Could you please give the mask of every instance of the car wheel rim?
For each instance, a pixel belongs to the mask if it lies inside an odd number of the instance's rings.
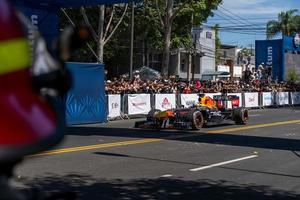
[[[202,126],[203,120],[201,114],[202,113],[196,113],[195,118],[195,126],[199,128]]]

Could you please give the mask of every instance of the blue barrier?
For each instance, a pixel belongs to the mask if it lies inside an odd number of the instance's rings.
[[[103,122],[107,120],[107,104],[105,95],[104,80],[104,66],[100,64],[82,63],[67,63],[67,67],[70,71],[72,75],[73,79],[73,86],[66,96],[66,124],[75,124],[94,123]]]

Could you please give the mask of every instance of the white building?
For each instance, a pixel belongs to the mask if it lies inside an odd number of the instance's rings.
[[[209,28],[194,28],[192,34],[195,46],[196,47],[194,51],[195,54],[194,59],[195,62],[194,77],[196,79],[208,80],[213,79],[213,76],[216,75],[215,56],[215,31]],[[170,75],[178,75],[180,78],[187,79],[188,75],[188,71],[190,71],[189,77],[190,79],[192,76],[192,68],[190,52],[187,49],[182,48],[171,51],[170,59],[169,72]],[[190,66],[190,70],[189,69]]]

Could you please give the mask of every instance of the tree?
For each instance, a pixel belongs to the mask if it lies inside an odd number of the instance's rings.
[[[158,14],[154,5],[153,7],[153,0],[145,0],[139,4],[137,4],[135,11],[135,39],[136,43],[141,43],[142,45],[141,52],[143,55],[143,64],[149,66],[149,54],[154,51],[157,52],[157,51],[161,51],[163,47],[163,37],[162,30],[158,15]]]
[[[293,83],[297,83],[295,82],[299,81],[299,77],[295,68],[291,68],[293,69],[289,69],[286,76],[288,82],[289,81]]]
[[[99,6],[99,12],[98,16],[99,16],[97,29],[95,29],[91,23],[84,7],[81,7],[80,11],[86,25],[87,25],[91,32],[95,43],[97,44],[97,48],[98,62],[103,63],[104,47],[111,38],[121,23],[126,13],[129,4],[125,4],[123,12],[121,16],[113,26],[113,19],[116,11],[116,6],[113,5],[112,8],[108,10],[110,16],[108,21],[106,25],[105,22],[105,5],[103,5]]]
[[[298,23],[298,26],[296,20],[299,23],[299,20],[295,19],[298,18],[296,14],[298,11],[297,9],[293,9],[288,11],[279,13],[278,16],[278,20],[272,20],[267,23],[267,39],[270,39],[278,35],[278,34],[282,33],[282,35],[290,36],[294,35],[297,31],[300,31],[299,25]]]
[[[162,75],[166,77],[168,74],[169,57],[171,44],[172,28],[174,22],[177,17],[181,15],[188,13],[194,17],[194,25],[201,25],[202,22],[206,20],[208,16],[212,15],[212,10],[216,9],[218,5],[223,1],[221,0],[183,0],[179,1],[171,0],[155,0],[156,7],[161,25],[163,27],[164,37],[163,59],[162,64]]]

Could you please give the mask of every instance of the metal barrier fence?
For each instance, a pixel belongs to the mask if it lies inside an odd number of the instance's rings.
[[[189,107],[198,102],[198,94],[127,94],[122,96],[120,95],[107,95],[108,118],[120,118],[124,119],[134,115],[144,115],[148,113],[152,108],[163,110],[182,107]],[[263,92],[259,93],[255,92],[244,92],[242,93],[228,93],[228,95],[236,95],[240,97],[240,106],[248,108],[261,108],[272,107],[289,106],[300,105],[300,92]],[[221,95],[221,93],[206,93],[205,95],[209,96],[213,98],[216,95]]]

